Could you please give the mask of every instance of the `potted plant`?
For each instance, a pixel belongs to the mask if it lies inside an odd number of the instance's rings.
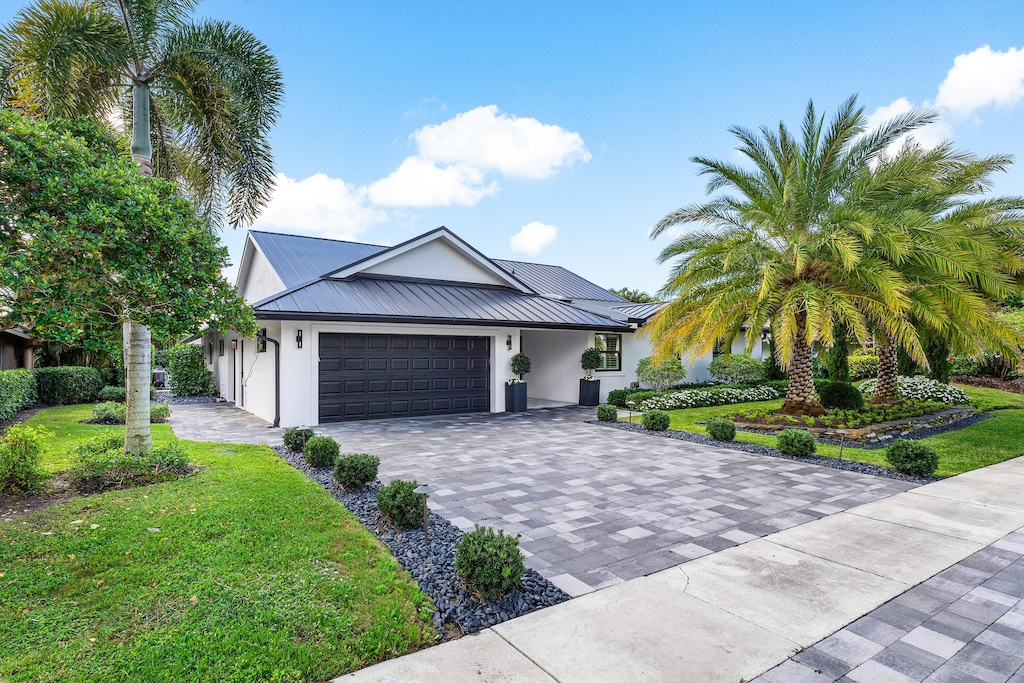
[[[592,375],[593,371],[601,366],[603,360],[600,353],[596,348],[590,347],[583,352],[581,358],[581,366],[586,374],[580,381],[579,392],[579,406],[597,406],[600,402],[600,380]]]
[[[511,366],[513,373],[518,376],[507,381],[505,392],[505,404],[507,412],[525,412],[527,408],[527,385],[522,376],[528,374],[532,368],[531,360],[525,353],[519,353],[511,358]]]

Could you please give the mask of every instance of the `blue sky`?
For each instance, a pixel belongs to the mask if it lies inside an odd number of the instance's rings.
[[[797,124],[809,98],[826,112],[855,92],[868,113],[927,103],[942,107],[943,121],[931,137],[947,136],[974,152],[1024,154],[1024,54],[1012,50],[1023,47],[1024,5],[1018,2],[782,3],[578,3],[380,2],[209,0],[197,14],[239,22],[260,36],[280,59],[286,82],[286,104],[272,140],[283,189],[257,227],[393,244],[444,223],[490,256],[562,264],[605,286],[660,288],[666,271],[654,263],[660,245],[647,239],[649,226],[670,210],[703,197],[704,186],[689,158],[696,154],[730,158],[734,146],[726,130],[729,125]],[[1016,167],[998,181],[1001,193],[1024,193],[1024,169]],[[243,233],[224,233],[236,257]],[[18,8],[4,2],[0,20],[7,21]],[[512,237],[533,223],[514,244]]]

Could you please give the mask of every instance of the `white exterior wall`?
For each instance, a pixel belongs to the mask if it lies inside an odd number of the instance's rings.
[[[251,256],[244,281],[239,283],[239,291],[243,299],[250,303],[258,301],[284,290],[285,286],[283,282],[271,265],[261,252],[253,247],[251,243],[247,243],[246,249],[252,249]]]
[[[531,358],[532,372],[525,377],[528,397],[573,403],[577,402],[579,398],[578,380],[584,375],[580,365],[580,355],[592,344],[593,334],[584,331],[542,330],[523,330],[522,335],[523,352]]]
[[[439,279],[453,281],[493,285],[507,285],[506,281],[487,270],[442,239],[438,239],[427,243],[362,270],[363,273],[435,280]]]

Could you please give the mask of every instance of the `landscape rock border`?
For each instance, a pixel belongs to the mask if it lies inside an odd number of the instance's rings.
[[[360,523],[388,547],[401,566],[416,580],[420,587],[432,600],[437,609],[432,616],[441,641],[475,632],[519,616],[569,600],[569,596],[533,569],[525,570],[522,588],[515,588],[498,601],[482,600],[462,582],[455,569],[455,548],[463,532],[441,516],[431,512],[428,520],[429,546],[424,545],[423,528],[397,529],[390,527],[383,519],[377,507],[376,496],[381,487],[379,481],[355,491],[345,490],[334,481],[332,469],[309,467],[301,453],[291,451],[282,445],[272,449],[289,464],[304,473],[320,485],[359,519]]]

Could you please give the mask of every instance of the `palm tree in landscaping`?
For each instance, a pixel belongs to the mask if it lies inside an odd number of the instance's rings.
[[[277,118],[283,90],[280,68],[266,46],[243,28],[222,21],[190,21],[198,0],[42,0],[21,12],[0,34],[0,92],[5,104],[31,115],[52,118],[89,117],[103,121],[120,119],[131,132],[131,153],[142,175],[156,175],[178,183],[183,194],[196,203],[212,227],[225,220],[234,227],[253,221],[267,201],[274,186],[273,161],[267,137]],[[123,321],[127,390],[126,451],[145,454],[151,446],[149,422],[150,330],[126,317]]]
[[[917,335],[904,314],[910,304],[905,277],[891,263],[888,252],[902,247],[883,234],[888,227],[869,210],[877,192],[914,180],[862,173],[901,137],[935,120],[934,114],[917,110],[897,117],[869,133],[863,109],[851,98],[840,107],[828,125],[810,103],[798,136],[782,122],[777,129],[762,128],[758,134],[738,127],[730,130],[739,140],[738,150],[753,168],[703,157],[692,159],[709,179],[708,192],[729,191],[701,204],[688,205],[664,217],[650,232],[653,239],[678,226],[699,226],[678,236],[660,253],[659,262],[672,262],[670,278],[659,294],[670,302],[649,325],[657,356],[687,352],[706,354],[720,341],[731,342],[747,323],[754,330],[771,323],[780,362],[789,369],[790,380],[782,411],[791,414],[822,414],[812,378],[812,345],[833,346],[838,325],[846,327],[858,340],[866,340],[873,328],[922,355]],[[752,349],[758,335],[747,335],[747,352]],[[908,165],[907,173],[920,171]]]

